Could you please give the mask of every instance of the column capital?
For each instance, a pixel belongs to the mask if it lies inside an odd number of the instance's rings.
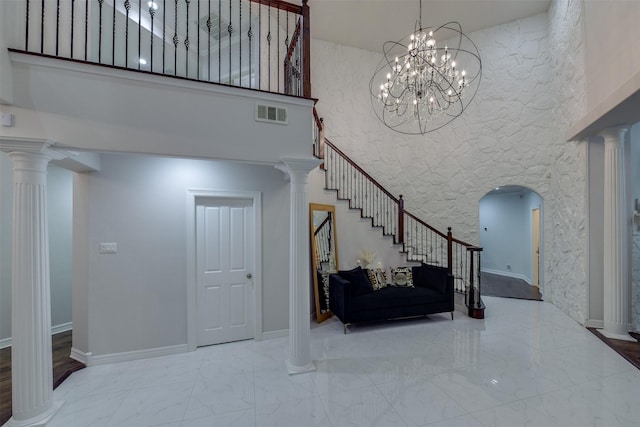
[[[605,141],[611,140],[624,141],[627,132],[629,131],[630,127],[629,125],[620,125],[618,126],[614,126],[606,128],[598,132],[598,135],[603,137]]]
[[[14,137],[9,138],[5,137],[0,137],[0,151],[10,154],[15,153],[38,154],[46,156],[50,160],[59,160],[65,158],[65,155],[54,150],[52,148],[56,143],[50,140]]]
[[[296,179],[300,173],[303,173],[305,177],[306,175],[322,163],[322,159],[312,158],[283,158],[280,163],[276,164],[275,167],[285,173],[288,177],[292,179]]]

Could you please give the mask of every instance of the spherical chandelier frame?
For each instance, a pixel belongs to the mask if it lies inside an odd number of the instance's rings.
[[[391,41],[384,42],[383,56],[370,81],[371,102],[376,115],[383,124],[396,132],[412,135],[425,134],[439,129],[448,124],[463,113],[476,96],[482,76],[482,63],[478,49],[474,42],[463,32],[460,24],[454,21],[435,27],[422,27],[421,18],[414,31],[397,42]]]

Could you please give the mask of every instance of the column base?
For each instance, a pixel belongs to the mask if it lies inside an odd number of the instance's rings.
[[[37,427],[46,426],[46,425],[62,406],[65,403],[62,401],[58,401],[53,403],[52,407],[44,414],[30,419],[18,421],[11,417],[2,427]]]
[[[312,372],[316,370],[316,368],[313,362],[311,362],[307,365],[303,366],[298,366],[294,365],[288,360],[287,359],[286,364],[289,375],[293,375],[305,373],[310,372]]]
[[[604,329],[597,329],[597,331],[607,338],[612,339],[621,340],[631,342],[636,342],[638,341],[628,334],[621,334],[609,332]]]

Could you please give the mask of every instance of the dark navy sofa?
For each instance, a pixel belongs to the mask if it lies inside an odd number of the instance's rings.
[[[338,317],[343,324],[345,334],[349,325],[353,323],[378,321],[450,312],[453,320],[454,301],[453,277],[449,275],[446,268],[424,264],[418,267],[412,267],[414,287],[388,285],[382,289],[374,290],[369,281],[366,269],[357,268],[352,270],[340,271],[329,276],[329,290],[330,311]]]

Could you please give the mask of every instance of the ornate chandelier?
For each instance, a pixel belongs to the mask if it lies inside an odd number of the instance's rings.
[[[397,42],[388,41],[383,44],[384,55],[370,81],[370,89],[372,102],[376,115],[386,126],[395,131],[406,134],[423,134],[439,129],[461,115],[473,99],[478,89],[482,72],[482,65],[478,49],[471,39],[462,32],[461,25],[457,22],[450,22],[438,27],[422,28],[422,0],[420,0],[420,18],[415,31]]]

